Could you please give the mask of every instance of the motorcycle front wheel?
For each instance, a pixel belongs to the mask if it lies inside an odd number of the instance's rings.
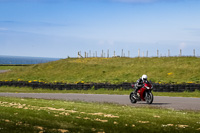
[[[131,92],[129,97],[131,102],[132,104],[133,102],[133,104],[137,102],[138,101],[134,98],[134,94],[135,93]]]
[[[154,98],[152,93],[150,92],[148,93],[146,93],[146,98],[145,99],[148,104],[152,104]]]

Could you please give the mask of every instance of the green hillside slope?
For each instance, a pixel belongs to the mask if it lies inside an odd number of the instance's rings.
[[[135,82],[138,78],[142,76],[142,74],[147,74],[150,80],[154,82],[164,82],[168,83],[175,82],[181,83],[182,82],[189,82],[200,83],[200,58],[192,57],[167,57],[157,58],[152,58],[96,58],[68,59],[64,59],[48,63],[41,64],[24,67],[19,68],[6,73],[0,74],[0,80],[20,80],[29,81],[38,80],[48,82],[56,82],[54,81],[61,82],[71,83],[82,82],[107,82],[112,83],[131,82]]]

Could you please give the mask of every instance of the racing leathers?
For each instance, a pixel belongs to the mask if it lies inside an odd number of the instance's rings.
[[[135,87],[134,94],[137,94],[137,92],[142,86],[143,88],[144,83],[142,82],[144,82],[141,77],[140,80],[139,78],[135,84]]]

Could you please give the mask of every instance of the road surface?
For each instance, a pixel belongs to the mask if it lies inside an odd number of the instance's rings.
[[[162,108],[166,108],[178,110],[200,110],[200,98],[194,98],[176,97],[156,96],[154,98],[153,104],[149,105],[144,102],[139,102],[135,104],[131,104],[128,95],[117,95],[97,94],[73,94],[69,93],[65,94],[57,93],[0,93],[0,96],[16,97],[27,98],[31,98],[50,99],[57,99],[62,100],[77,101],[94,102],[107,103],[111,103],[123,105],[136,106],[150,106]]]

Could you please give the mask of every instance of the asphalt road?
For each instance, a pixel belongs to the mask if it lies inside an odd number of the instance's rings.
[[[107,103],[111,103],[123,105],[136,106],[148,106],[166,108],[178,110],[200,110],[200,98],[192,98],[176,97],[156,96],[154,98],[153,104],[149,105],[144,102],[138,102],[135,104],[130,103],[129,96],[127,95],[115,95],[95,94],[73,94],[67,93],[69,94],[53,93],[0,93],[0,96],[16,97],[27,98],[31,98],[50,99],[57,99],[61,100],[78,101],[94,102]]]

